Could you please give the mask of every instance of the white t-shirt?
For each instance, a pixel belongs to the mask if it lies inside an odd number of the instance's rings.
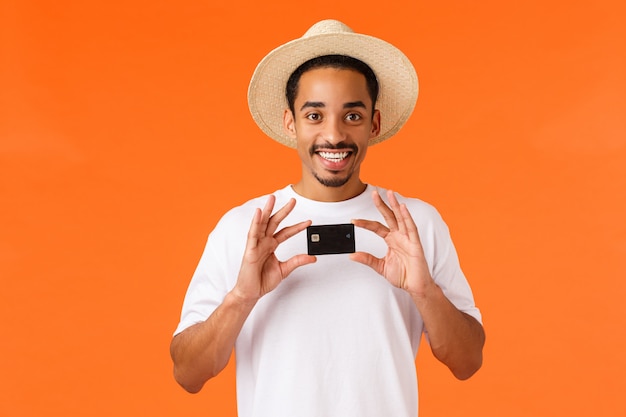
[[[317,256],[317,263],[298,268],[275,289],[259,301],[246,321],[236,342],[238,414],[242,417],[384,417],[417,417],[417,381],[414,361],[424,328],[420,315],[408,293],[393,286],[368,267],[349,260],[347,254]],[[187,292],[177,333],[194,324],[206,320],[236,283],[248,232],[255,208],[263,208],[267,199],[265,195],[229,211],[219,222],[209,237],[206,247]],[[398,196],[399,201],[407,205],[417,225],[425,256],[434,280],[458,309],[481,321],[480,311],[475,307],[470,288],[462,272],[446,225],[433,207],[419,200]],[[385,222],[371,200],[372,186],[355,198],[340,202],[322,202],[309,200],[297,194],[289,186],[274,193],[276,211],[294,197],[297,201],[296,207],[282,223],[282,227],[311,219],[314,225],[346,223],[358,218]],[[355,228],[356,249],[382,258],[387,250],[384,240],[368,230]],[[307,251],[306,232],[303,231],[280,245],[275,254],[282,260]],[[384,200],[387,192],[379,190]]]

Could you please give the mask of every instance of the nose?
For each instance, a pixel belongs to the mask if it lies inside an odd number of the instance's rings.
[[[345,140],[345,132],[344,127],[341,119],[334,118],[327,118],[323,125],[321,134],[323,139],[329,143],[333,144],[337,144]]]

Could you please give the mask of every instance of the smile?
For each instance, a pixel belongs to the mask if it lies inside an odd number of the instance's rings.
[[[327,160],[331,162],[336,162],[334,163],[340,162],[346,158],[352,152],[348,152],[346,151],[344,152],[318,152],[318,155]]]

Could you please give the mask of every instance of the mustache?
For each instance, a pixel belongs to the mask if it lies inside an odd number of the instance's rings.
[[[327,143],[323,144],[313,144],[310,148],[310,154],[312,155],[321,149],[330,150],[342,150],[349,149],[356,153],[358,152],[358,146],[353,143],[338,142],[340,143],[334,144]]]

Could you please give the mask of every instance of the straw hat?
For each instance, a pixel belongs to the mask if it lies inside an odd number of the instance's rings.
[[[381,130],[378,136],[370,140],[370,145],[386,140],[400,130],[414,109],[418,94],[418,80],[414,67],[406,56],[396,47],[380,39],[370,36],[356,33],[343,23],[335,20],[323,20],[313,25],[302,37],[280,46],[265,56],[254,71],[248,90],[248,105],[253,118],[262,131],[278,142],[292,148],[296,148],[296,141],[287,135],[283,128],[283,113],[288,106],[285,94],[287,80],[295,69],[303,63],[317,56],[333,54],[348,55],[363,61],[372,68],[378,79],[380,91],[376,107],[381,111]]]

